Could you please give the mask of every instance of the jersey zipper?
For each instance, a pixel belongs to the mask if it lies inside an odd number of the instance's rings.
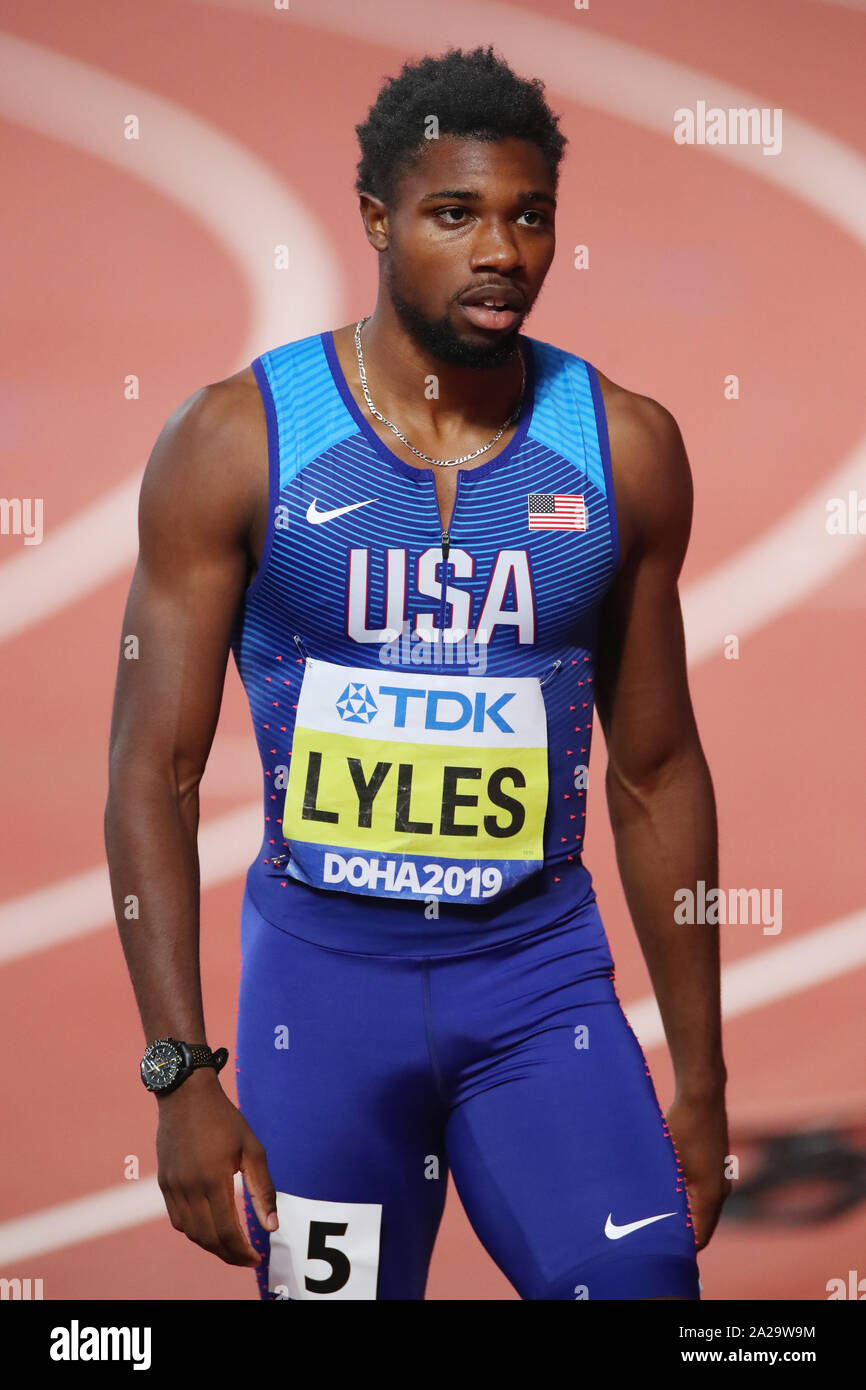
[[[437,665],[440,670],[444,669],[444,629],[445,623],[448,558],[450,547],[450,532],[446,529],[441,532],[442,567],[441,596],[438,628],[435,635],[436,647]]]
[[[450,551],[450,535],[449,530],[443,530],[441,535],[442,565],[442,574],[439,625],[440,635],[444,628],[445,622],[447,581],[448,563],[448,558]]]
[[[451,539],[450,530],[456,510],[461,474],[459,468],[456,475],[454,499],[448,527],[441,529],[442,576],[438,639],[439,647],[439,667],[444,669],[444,640],[445,616],[447,605],[446,598],[448,578],[448,559],[450,552]]]

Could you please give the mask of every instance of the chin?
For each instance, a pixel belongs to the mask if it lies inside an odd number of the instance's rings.
[[[453,365],[460,365],[481,370],[502,366],[513,357],[522,324],[518,324],[506,334],[497,335],[495,341],[480,340],[470,332],[462,333],[455,330],[449,341],[441,340],[437,345],[436,355],[442,360]]]
[[[506,333],[498,334],[491,342],[475,336],[462,314],[458,323],[456,311],[446,308],[443,316],[430,317],[427,312],[403,297],[393,279],[388,287],[395,312],[412,338],[431,356],[444,364],[479,370],[488,370],[505,365],[513,356],[523,319]]]
[[[520,328],[516,328],[506,336],[498,337],[495,343],[489,344],[465,341],[465,354],[461,359],[463,365],[480,369],[489,369],[505,365],[513,357]]]

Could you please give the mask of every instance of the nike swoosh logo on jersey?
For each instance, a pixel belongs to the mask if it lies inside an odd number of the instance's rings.
[[[306,520],[312,524],[323,524],[358,508],[371,504],[380,499],[369,499],[333,509],[328,511],[320,511],[316,509],[317,498],[314,497],[306,512]]]
[[[612,1240],[619,1239],[632,1233],[643,1227],[676,1214],[672,1212],[654,1216],[624,1225],[615,1225],[612,1220],[612,1213],[607,1216],[604,1233],[607,1238]]]

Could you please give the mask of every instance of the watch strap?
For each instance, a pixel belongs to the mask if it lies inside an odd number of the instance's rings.
[[[201,1067],[210,1066],[219,1072],[225,1064],[229,1053],[224,1047],[213,1051],[205,1044],[182,1044],[188,1070],[193,1070]]]

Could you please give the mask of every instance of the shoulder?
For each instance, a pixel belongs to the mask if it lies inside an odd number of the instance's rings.
[[[203,385],[177,407],[167,422],[174,432],[189,435],[190,441],[212,446],[239,443],[265,416],[260,390],[252,367],[248,367],[221,380]]]
[[[652,398],[630,390],[613,381],[586,359],[562,347],[536,339],[528,339],[532,346],[534,360],[540,366],[542,379],[565,383],[576,371],[584,381],[588,375],[594,392],[593,375],[598,379],[611,446],[615,442],[620,456],[633,456],[645,465],[651,459],[676,453],[681,440],[676,420],[667,408]]]
[[[251,366],[232,375],[200,387],[175,408],[165,422],[152,451],[142,485],[140,508],[168,510],[178,506],[194,506],[196,518],[242,532],[247,530],[264,482],[267,486],[267,427],[263,400]]]
[[[653,398],[630,390],[616,383],[595,368],[603,401],[608,433],[613,481],[623,562],[634,549],[652,547],[667,550],[681,564],[688,543],[693,509],[693,484],[690,466],[679,426],[670,410]]]

